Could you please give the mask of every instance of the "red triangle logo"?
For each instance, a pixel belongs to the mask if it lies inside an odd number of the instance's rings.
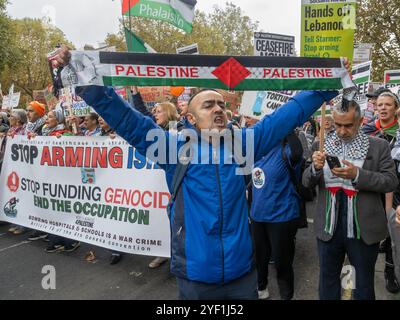
[[[238,62],[235,58],[231,57],[213,71],[212,74],[216,76],[217,78],[231,89],[235,88],[239,84],[251,74],[251,73],[248,69]]]

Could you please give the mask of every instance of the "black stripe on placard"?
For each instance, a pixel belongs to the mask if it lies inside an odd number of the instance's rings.
[[[218,67],[231,57],[229,56],[199,55],[160,54],[146,53],[103,52],[99,52],[100,58],[100,63],[105,64],[125,64],[148,65],[188,66],[211,67]],[[340,58],[315,58],[281,57],[269,57],[247,56],[233,56],[236,60],[244,66],[249,68],[254,67],[309,68],[342,68]]]
[[[353,70],[352,72],[352,76],[353,75],[365,72],[365,71],[369,71],[371,66],[369,65]]]
[[[396,77],[400,76],[400,72],[393,73],[389,72],[388,75],[389,73],[390,77]]]
[[[184,50],[181,52],[178,53],[180,54],[194,54],[198,52],[198,48],[196,47],[192,47],[194,48],[191,48]],[[179,52],[179,49],[178,50]]]

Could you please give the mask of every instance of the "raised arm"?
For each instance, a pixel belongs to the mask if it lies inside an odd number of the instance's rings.
[[[286,136],[296,128],[304,124],[311,115],[320,108],[323,103],[329,101],[335,97],[338,93],[337,91],[303,91],[294,97],[270,116],[267,116],[253,127],[254,131],[254,148],[255,162],[262,158],[264,156],[278,143]]]
[[[148,110],[143,101],[142,97],[140,93],[137,89],[136,87],[132,87],[131,94],[132,92],[133,106],[137,111],[138,111],[144,115],[150,117],[155,123],[155,119],[152,113]]]
[[[166,142],[169,134],[163,130],[151,119],[143,115],[132,107],[129,103],[122,99],[111,87],[88,86],[86,87],[76,87],[76,93],[84,99],[86,103],[94,108],[105,120],[116,133],[137,149],[143,156],[147,156],[152,160],[157,162],[159,159],[152,158],[151,154],[147,155],[147,150],[155,141],[147,141],[146,136],[150,130],[157,130],[157,135],[164,137]],[[167,147],[167,143],[165,143],[165,147]]]

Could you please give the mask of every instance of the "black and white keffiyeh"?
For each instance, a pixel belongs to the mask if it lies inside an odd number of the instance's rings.
[[[365,160],[369,149],[369,140],[368,136],[361,132],[359,132],[355,138],[350,142],[346,145],[337,135],[335,131],[329,135],[325,141],[324,148],[325,146],[325,152],[329,155],[333,155],[337,156],[341,159],[346,154],[346,158],[354,160]],[[346,146],[346,150],[344,150],[344,146]]]
[[[325,223],[325,232],[333,236],[337,212],[337,192],[342,190],[347,197],[347,234],[348,238],[355,238],[360,239],[360,228],[356,203],[358,191],[350,180],[340,178],[334,175],[326,163],[324,169],[325,190],[326,200]],[[369,150],[370,145],[368,136],[360,131],[353,140],[348,143],[346,143],[339,138],[335,131],[327,136],[324,144],[325,152],[329,155],[336,156],[341,160],[346,160],[361,168],[363,165]]]

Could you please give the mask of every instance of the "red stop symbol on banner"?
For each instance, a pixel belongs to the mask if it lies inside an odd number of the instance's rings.
[[[16,172],[12,172],[8,177],[7,181],[7,185],[9,189],[11,192],[15,192],[18,190],[19,186],[20,180]]]

